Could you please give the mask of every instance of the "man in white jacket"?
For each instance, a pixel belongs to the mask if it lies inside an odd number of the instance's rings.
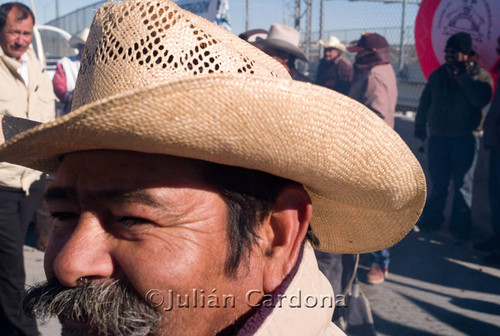
[[[0,267],[2,271],[0,277],[0,330],[9,335],[38,335],[35,320],[22,318],[19,313],[19,307],[23,296],[25,279],[22,248],[28,226],[40,201],[43,190],[43,183],[40,172],[20,166],[1,162],[0,167]],[[0,6],[0,115],[14,116],[42,122],[53,120],[55,99],[50,81],[38,62],[33,51],[29,47],[32,39],[34,20],[34,16],[29,8],[19,3],[7,3]]]

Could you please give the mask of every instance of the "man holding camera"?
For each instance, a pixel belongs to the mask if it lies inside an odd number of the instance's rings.
[[[454,197],[449,226],[452,233],[458,241],[465,241],[470,234],[472,223],[470,210],[472,202],[473,179],[479,143],[474,133],[480,126],[482,118],[482,108],[490,101],[492,89],[492,79],[487,70],[479,66],[476,62],[477,57],[472,48],[472,41],[470,35],[461,31],[449,37],[445,49],[445,63],[432,73],[422,94],[415,122],[415,137],[425,142],[427,138],[427,125],[429,129],[430,137],[428,143],[428,166],[432,188],[418,226],[423,230],[438,230],[445,219],[443,213],[447,197],[450,178],[454,181]]]

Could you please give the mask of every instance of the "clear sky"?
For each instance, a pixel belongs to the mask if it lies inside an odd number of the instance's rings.
[[[387,4],[370,1],[326,0],[324,10],[325,16],[324,31],[357,28],[371,28],[401,25],[402,4]],[[257,28],[268,29],[272,23],[284,23],[292,26],[295,9],[295,0],[250,0],[250,29]],[[245,31],[246,5],[246,0],[228,0],[230,9],[230,21],[235,35]],[[33,0],[39,23],[44,23],[55,18],[57,0]],[[95,0],[59,0],[61,16],[74,10],[98,2]],[[320,0],[312,0],[312,32],[319,32]],[[407,25],[413,25],[418,7],[414,5],[408,5],[407,16]],[[301,0],[302,12],[306,9],[305,0]],[[305,27],[306,18],[304,13],[301,26]],[[18,0],[30,6],[30,0]],[[0,0],[1,4],[9,1]]]

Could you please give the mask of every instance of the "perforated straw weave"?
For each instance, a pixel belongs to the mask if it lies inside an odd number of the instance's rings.
[[[228,32],[207,21],[181,9],[169,1],[134,1],[106,4],[97,13],[90,31],[75,92],[73,112],[53,122],[41,125],[19,135],[0,147],[0,160],[54,173],[59,163],[56,157],[69,152],[99,149],[127,150],[187,157],[263,171],[300,182],[305,186],[313,202],[313,216],[311,227],[319,238],[321,250],[339,253],[353,253],[373,251],[391,246],[404,237],[419,217],[425,200],[425,178],[418,162],[401,138],[377,116],[360,104],[336,92],[310,84],[292,81],[283,67],[260,51]]]
[[[92,90],[75,90],[73,110],[88,103],[109,97],[126,91],[185,78],[193,78],[198,75],[219,73],[234,74],[243,73],[251,75],[280,78],[290,78],[288,72],[280,65],[259,50],[242,41],[238,37],[202,18],[182,10],[170,1],[126,1],[125,3],[105,4],[96,14],[87,45],[82,57],[81,68],[78,79],[80,88],[92,87]]]

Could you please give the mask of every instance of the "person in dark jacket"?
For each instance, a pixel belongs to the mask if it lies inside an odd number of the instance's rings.
[[[500,90],[498,85],[500,81],[497,76],[496,88],[492,102],[484,123],[484,146],[489,152],[489,196],[491,216],[491,222],[494,235],[488,241],[475,245],[474,248],[493,253],[485,258],[486,262],[500,265]],[[496,64],[500,69],[500,38],[499,36],[497,49],[498,57]]]
[[[351,61],[342,54],[347,50],[345,46],[336,36],[329,36],[328,40],[325,42],[321,40],[319,42],[324,48],[324,56],[320,61],[318,66],[315,84],[329,88],[343,94],[348,95],[353,77],[353,67]]]
[[[492,80],[487,70],[479,66],[474,60],[475,53],[472,48],[472,41],[470,35],[460,31],[449,38],[445,48],[445,63],[431,74],[420,99],[415,122],[415,137],[425,142],[427,138],[427,125],[430,133],[428,145],[428,166],[432,188],[419,223],[420,230],[438,230],[444,221],[444,209],[448,193],[448,188],[451,178],[454,186],[453,205],[449,224],[451,232],[459,242],[466,240],[470,234],[472,225],[471,212],[473,180],[478,148],[478,140],[474,133],[482,122],[482,108],[491,100]]]

